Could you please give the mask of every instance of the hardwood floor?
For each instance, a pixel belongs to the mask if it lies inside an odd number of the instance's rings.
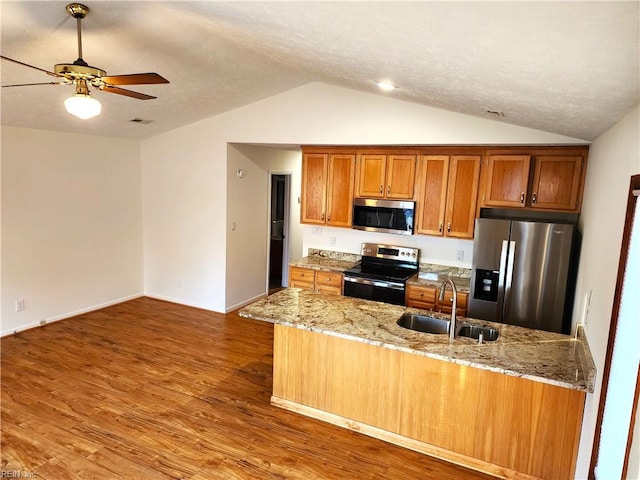
[[[214,479],[400,479],[477,480],[494,478],[271,406],[273,329],[270,324],[244,319],[235,314],[223,315],[146,298],[141,298],[1,339],[2,385],[1,464],[2,476],[58,480],[71,479],[173,479],[203,480]]]

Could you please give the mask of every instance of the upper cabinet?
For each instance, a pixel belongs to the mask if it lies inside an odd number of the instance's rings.
[[[585,159],[581,156],[545,155],[535,157],[535,167],[531,189],[530,205],[534,208],[561,210],[578,210],[581,198],[582,184],[582,172]]]
[[[301,223],[351,228],[354,197],[400,200],[416,200],[415,233],[460,238],[473,238],[474,222],[481,208],[500,209],[512,208],[545,212],[580,213],[588,150],[587,146],[542,146],[497,147],[465,146],[379,147],[309,146],[303,148],[301,210]]]
[[[417,205],[417,222],[416,229],[417,233],[460,238],[473,238],[474,224],[481,163],[481,155],[423,155],[419,162],[418,186],[419,190]]]
[[[329,153],[303,153],[302,172],[301,222],[304,223],[342,227],[351,227],[353,195],[354,189],[355,154]]]
[[[485,182],[485,191],[483,199],[483,206],[502,207],[524,207],[525,204],[531,156],[527,155],[489,155],[485,162],[486,167]]]
[[[374,198],[403,199],[410,200],[414,198],[414,192],[416,161],[416,154],[387,154],[366,153],[359,155],[357,169],[358,186],[357,197]]]
[[[483,192],[480,207],[522,208],[574,212],[580,211],[585,172],[586,148],[557,148],[555,149],[533,149],[525,154],[521,153],[487,152],[483,175]]]

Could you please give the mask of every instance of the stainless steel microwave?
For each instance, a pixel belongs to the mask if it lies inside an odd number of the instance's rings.
[[[400,201],[358,198],[354,198],[352,228],[362,230],[408,235],[413,235],[414,221],[415,202],[411,201]]]

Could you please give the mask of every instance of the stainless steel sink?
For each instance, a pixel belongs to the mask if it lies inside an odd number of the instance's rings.
[[[450,320],[446,319],[414,313],[405,313],[398,319],[397,324],[401,327],[408,329],[425,333],[438,334],[445,334],[449,333]]]
[[[470,337],[468,338],[479,339],[481,333],[483,336],[483,341],[495,341],[499,336],[499,332],[493,328],[480,326],[478,325],[463,324],[456,336]]]

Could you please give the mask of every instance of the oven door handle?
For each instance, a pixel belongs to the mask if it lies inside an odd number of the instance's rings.
[[[375,286],[384,288],[388,288],[396,290],[405,290],[405,284],[401,283],[386,281],[379,281],[362,278],[358,277],[354,277],[344,276],[344,281],[366,285]]]

